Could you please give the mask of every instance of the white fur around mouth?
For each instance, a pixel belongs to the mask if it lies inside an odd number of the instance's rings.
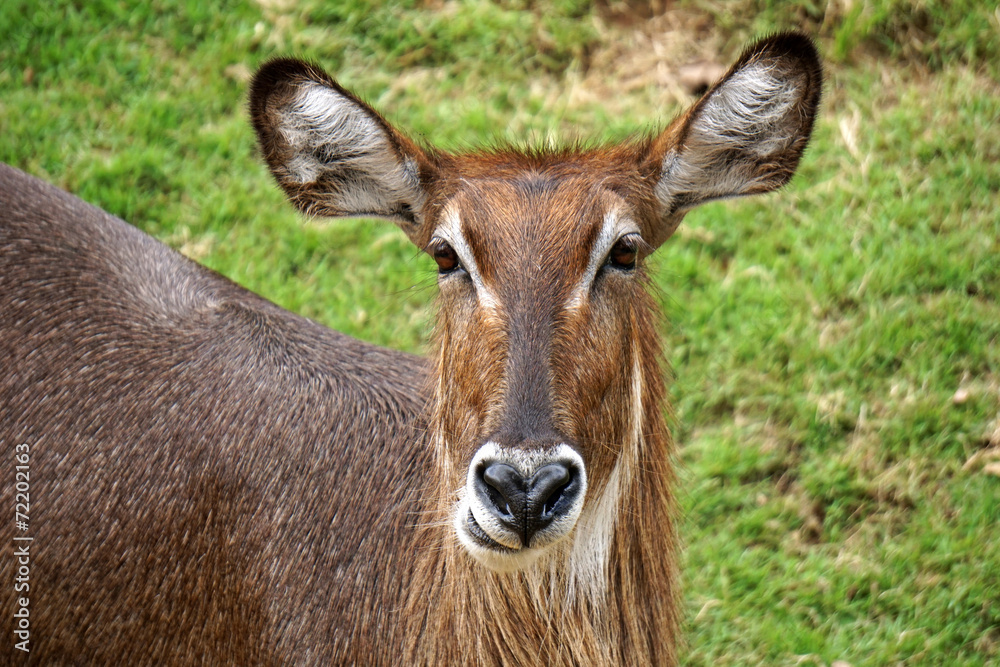
[[[525,569],[537,560],[544,550],[535,548],[510,548],[495,541],[477,522],[465,498],[459,502],[455,513],[454,526],[458,539],[468,552],[480,563],[493,571],[505,573]]]
[[[465,523],[465,527],[470,536],[482,546],[502,553],[515,553],[523,549],[518,548],[512,548],[504,545],[498,542],[491,537],[484,531],[476,520],[474,515],[470,509],[467,514],[467,518]]]

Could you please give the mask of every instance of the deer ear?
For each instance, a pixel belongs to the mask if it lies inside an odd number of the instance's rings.
[[[807,37],[792,32],[764,39],[748,48],[723,78],[717,83],[690,109],[653,141],[647,160],[656,181],[655,194],[662,207],[663,225],[654,246],[666,239],[674,230],[687,210],[710,200],[769,192],[788,182],[795,170],[810,137],[821,96],[822,70],[816,49]]]
[[[253,81],[250,96],[251,117],[265,159],[273,175],[294,205],[307,214],[323,216],[363,216],[387,218],[395,221],[412,240],[416,240],[421,227],[423,206],[427,198],[425,184],[433,171],[430,159],[424,152],[390,125],[382,116],[334,81],[321,69],[300,61],[282,59],[269,62],[259,70]]]

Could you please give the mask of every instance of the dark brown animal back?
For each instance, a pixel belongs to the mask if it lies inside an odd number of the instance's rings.
[[[32,663],[134,664],[323,662],[334,650],[347,650],[362,663],[394,649],[391,629],[410,561],[397,551],[420,519],[418,497],[431,462],[420,423],[427,366],[418,358],[362,343],[281,309],[183,257],[124,222],[16,170],[0,165],[0,449],[7,458],[1,505],[14,511],[14,445],[30,446],[31,592],[14,594],[12,558],[3,558],[1,607],[11,613],[17,596],[30,597]]]

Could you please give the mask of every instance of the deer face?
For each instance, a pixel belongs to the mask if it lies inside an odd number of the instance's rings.
[[[604,486],[628,434],[632,370],[638,359],[636,318],[647,319],[647,308],[639,256],[648,248],[641,233],[646,211],[614,191],[609,182],[626,180],[628,174],[582,169],[576,155],[572,160],[496,163],[487,174],[458,163],[455,191],[447,196],[429,242],[429,252],[439,258],[441,299],[438,407],[449,459],[459,462],[453,482],[460,498],[454,517],[455,532],[469,551],[498,570],[525,564],[570,533],[584,508],[588,485]]]
[[[647,411],[661,409],[647,400],[647,381],[658,372],[655,310],[644,288],[643,259],[673,232],[686,212],[703,201],[768,191],[785,183],[792,175],[808,139],[822,84],[815,50],[805,38],[785,34],[752,46],[717,85],[662,133],[647,140],[592,150],[537,153],[506,151],[451,155],[419,149],[375,112],[314,67],[295,61],[275,61],[258,72],[251,96],[251,110],[264,155],[276,179],[299,209],[311,214],[375,216],[394,219],[415,244],[436,259],[440,289],[433,430],[456,537],[472,556],[495,571],[523,568],[577,531],[576,542],[593,538],[579,533],[608,527],[639,459]]]

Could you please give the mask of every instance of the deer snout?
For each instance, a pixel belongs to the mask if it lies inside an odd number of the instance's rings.
[[[490,440],[480,448],[470,465],[463,497],[456,509],[455,526],[458,538],[472,555],[492,569],[507,571],[527,566],[550,545],[566,537],[574,528],[583,508],[587,485],[587,476],[583,459],[577,451],[566,443],[532,447],[504,447]]]
[[[508,463],[483,461],[474,479],[474,491],[479,501],[503,527],[520,536],[522,547],[530,546],[533,537],[540,531],[550,526],[558,517],[567,515],[575,505],[581,490],[581,474],[575,461],[564,459],[545,464],[527,476]]]

